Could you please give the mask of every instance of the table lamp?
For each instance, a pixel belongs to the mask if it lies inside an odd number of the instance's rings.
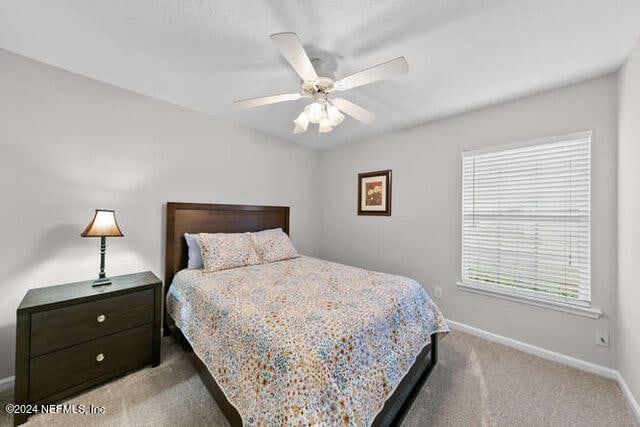
[[[94,281],[93,286],[102,286],[111,284],[111,280],[105,276],[105,264],[106,242],[106,237],[122,237],[123,235],[116,222],[114,210],[96,209],[93,217],[89,224],[81,234],[82,237],[101,237],[100,250],[100,258],[101,256],[99,278]]]

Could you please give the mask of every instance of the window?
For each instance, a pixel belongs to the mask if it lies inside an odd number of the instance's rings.
[[[568,135],[494,149],[464,152],[462,156],[462,286],[490,292],[550,303],[554,305],[591,307],[590,262],[590,209],[591,131]]]

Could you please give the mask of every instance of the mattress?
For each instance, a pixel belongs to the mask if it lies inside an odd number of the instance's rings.
[[[245,425],[370,425],[433,334],[449,332],[441,312],[417,282],[405,277],[366,270],[308,257],[294,259],[209,273],[198,270],[182,270],[175,275],[167,296],[167,310],[230,402],[238,411]]]

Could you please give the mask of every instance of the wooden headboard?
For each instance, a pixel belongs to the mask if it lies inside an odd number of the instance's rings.
[[[289,207],[241,205],[186,203],[167,202],[166,218],[165,289],[169,287],[175,273],[187,267],[187,260],[188,252],[184,233],[230,233],[258,231],[273,228],[282,228],[285,233],[289,234]]]

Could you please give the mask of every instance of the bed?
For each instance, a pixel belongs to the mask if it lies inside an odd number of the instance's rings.
[[[437,362],[438,334],[448,330],[440,311],[416,282],[406,278],[351,267],[303,256],[287,260],[208,273],[187,269],[187,249],[183,233],[251,232],[278,227],[289,234],[289,207],[177,203],[167,204],[166,261],[165,290],[165,333],[173,332],[190,352],[196,369],[231,425],[297,424],[386,426],[400,423]]]

